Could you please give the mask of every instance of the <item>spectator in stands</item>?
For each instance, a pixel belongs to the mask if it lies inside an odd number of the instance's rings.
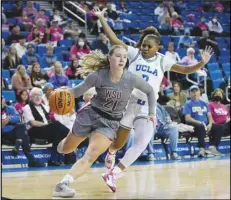
[[[54,8],[53,11],[53,13],[50,19],[52,21],[58,21],[58,24],[61,25],[67,22],[64,21],[64,19],[60,14],[59,10],[58,10]]]
[[[11,16],[12,18],[16,17],[20,17],[22,14],[22,10],[23,12],[22,7],[22,1],[16,1],[16,7],[13,8],[11,12]]]
[[[169,17],[171,19],[169,12],[167,7],[165,7],[163,12],[158,15],[158,18],[159,24],[163,24],[165,20],[166,17]]]
[[[39,63],[37,62],[36,62],[32,64],[31,74],[30,75],[32,86],[35,87],[43,88],[44,84],[46,83],[49,78],[48,77],[45,73],[41,72],[41,68]]]
[[[187,97],[185,93],[181,91],[182,89],[182,87],[180,83],[176,81],[176,82],[173,83],[173,93],[167,96],[171,99],[170,100],[167,104],[168,105],[174,106],[175,110],[180,111],[180,110],[186,102],[187,101]]]
[[[224,100],[224,96],[225,98],[224,91],[221,89],[219,88],[215,90],[212,95],[212,100],[208,105],[208,107],[211,113],[213,120],[215,124],[220,124],[221,126],[219,127],[221,127],[220,131],[222,131],[222,136],[230,134],[230,112],[228,107],[222,103]]]
[[[77,44],[72,46],[70,51],[71,55],[71,59],[77,58],[79,59],[82,55],[87,54],[91,53],[90,52],[90,48],[87,45],[86,40],[79,38],[76,43]]]
[[[163,87],[160,86],[160,88],[158,94],[159,97],[157,101],[160,105],[166,105],[167,103],[168,101],[169,103],[170,98],[169,97],[165,95],[163,88]]]
[[[114,20],[108,17],[108,13],[105,11],[104,13],[104,17],[107,22],[112,29],[114,29],[115,25]],[[102,28],[102,26],[99,19],[97,19],[97,26],[98,28],[97,33],[100,33]]]
[[[186,48],[193,47],[194,45],[194,43],[192,37],[190,35],[190,30],[188,29],[186,29],[183,36],[180,36],[180,37],[177,48]]]
[[[36,62],[39,62],[39,57],[35,52],[35,47],[34,45],[29,43],[27,46],[27,51],[22,57],[22,64],[26,66],[29,66]]]
[[[177,12],[172,12],[171,17],[171,25],[173,28],[175,33],[178,35],[180,34],[180,30],[183,30],[183,24],[181,19]]]
[[[44,85],[43,90],[43,97],[42,97],[44,105],[49,106],[49,98],[51,94],[54,90],[54,88],[53,84],[52,84],[48,82]]]
[[[69,129],[67,128],[59,122],[57,121],[51,121],[49,115],[48,116],[49,109],[46,105],[42,105],[42,96],[43,94],[42,89],[35,87],[31,90],[30,96],[30,100],[29,104],[24,107],[23,108],[23,116],[25,121],[28,125],[28,135],[29,135],[31,139],[44,139],[48,140],[48,142],[53,144],[52,149],[51,155],[51,159],[48,162],[48,166],[58,166],[61,164],[60,163],[57,158],[58,156],[57,150],[57,146],[62,139],[66,137],[69,132]]]
[[[44,163],[41,163],[37,160],[35,158],[31,152],[30,146],[29,144],[29,140],[26,129],[25,124],[21,124],[20,121],[20,117],[18,113],[13,106],[10,106],[6,105],[5,99],[2,95],[1,99],[2,103],[2,131],[2,141],[6,140],[10,141],[15,144],[15,146],[12,151],[12,154],[15,156],[19,154],[19,149],[21,146],[24,153],[28,160],[28,167],[45,167]]]
[[[195,52],[194,48],[191,47],[187,49],[187,56],[186,56],[182,58],[181,63],[183,63],[187,65],[193,65],[198,63],[198,61],[194,56]]]
[[[18,65],[17,69],[15,73],[12,77],[12,81],[11,79],[12,85],[12,87],[15,91],[16,89],[16,94],[19,94],[20,91],[25,89],[28,90],[32,88],[31,81],[30,77],[27,75],[25,66],[23,65]]]
[[[17,52],[17,51],[14,45],[11,45],[9,49],[8,53],[4,60],[4,69],[16,69],[19,64],[21,64],[21,60],[18,55]]]
[[[4,60],[8,53],[8,50],[5,46],[5,41],[2,37],[2,41],[1,45],[2,43],[1,47],[2,53],[1,52],[1,57],[2,63],[1,61],[2,66],[6,66],[4,64]]]
[[[55,41],[63,39],[63,30],[61,26],[59,26],[58,21],[53,21],[51,22],[50,33],[51,33],[53,37],[57,38],[57,40]]]
[[[173,29],[171,24],[171,20],[170,22],[171,18],[167,16],[164,18],[164,22],[160,24],[159,28],[163,31],[161,32],[165,31],[163,32],[167,34],[172,34],[173,33]]]
[[[149,156],[149,160],[154,160],[154,150],[153,145],[154,135],[156,134],[160,136],[167,137],[169,137],[170,146],[171,154],[171,159],[176,160],[181,158],[176,154],[177,148],[179,133],[178,127],[176,124],[172,123],[172,121],[169,114],[165,109],[164,107],[159,104],[157,104],[156,110],[157,116],[157,126],[154,133],[152,138],[149,143],[147,148],[148,150]]]
[[[120,13],[124,13],[131,14],[131,10],[130,12],[125,6],[125,1],[123,0],[121,0],[119,4],[119,8],[118,9]]]
[[[38,19],[42,19],[44,23],[44,24],[48,24],[49,20],[49,19],[45,14],[45,10],[44,9],[40,9],[36,16],[34,21],[37,21]]]
[[[204,86],[203,85],[199,85],[200,93],[200,100],[205,102],[207,105],[209,102],[208,97],[206,93],[205,94]]]
[[[96,50],[97,49],[102,51],[104,55],[105,54],[108,54],[109,50],[109,43],[110,43],[104,32],[100,32],[97,40],[93,41],[92,46],[91,44],[92,50]]]
[[[156,9],[154,11],[154,15],[159,15],[163,13],[164,11],[164,7],[163,3],[159,3],[158,7],[156,7]]]
[[[49,27],[45,27],[44,34],[41,41],[42,44],[45,44],[53,42],[57,42],[59,39],[60,38],[55,35],[52,35],[50,31],[50,28]]]
[[[214,3],[214,10],[220,13],[224,12],[224,6],[220,3],[217,1]]]
[[[55,89],[63,86],[69,86],[70,84],[68,77],[64,74],[62,67],[62,63],[58,61],[56,61],[54,65],[54,70],[55,74],[54,75],[50,77],[49,82],[52,83]]]
[[[54,54],[54,49],[52,45],[48,44],[46,47],[46,54],[43,58],[42,56],[42,62],[46,64],[46,67],[50,67],[53,66],[56,61],[58,61],[58,56]]]
[[[19,42],[20,34],[20,29],[19,25],[16,24],[10,27],[11,35],[7,38],[6,43],[8,45],[12,45],[10,44]]]
[[[163,90],[165,91],[166,90],[172,87],[171,81],[170,83],[169,80],[164,76],[163,76],[160,86],[162,89]]]
[[[26,1],[26,7],[22,10],[25,11],[27,13],[28,17],[33,18],[37,15],[37,11],[33,6],[33,5],[32,1]]]
[[[223,30],[222,26],[221,25],[218,20],[218,17],[216,16],[214,16],[211,21],[210,20],[208,24],[209,30],[211,35],[216,36],[222,36]]]
[[[18,17],[18,21],[23,28],[24,26],[24,30],[28,32],[30,32],[33,26],[33,22],[31,18],[27,16],[27,14],[24,10],[22,13],[22,16]]]
[[[191,99],[186,102],[183,108],[183,113],[187,124],[194,126],[194,135],[198,137],[199,152],[198,155],[200,157],[204,157],[206,153],[216,155],[220,155],[220,154],[216,149],[216,148],[219,144],[222,136],[219,131],[220,127],[217,125],[213,123],[212,115],[208,109],[208,105],[204,102],[200,100],[200,91],[198,86],[194,85],[189,88]],[[209,134],[210,138],[210,144],[209,148],[205,151],[205,139],[206,133]]]
[[[35,25],[38,27],[40,34],[40,36],[44,34],[45,30],[45,26],[46,26],[43,19],[40,18],[35,21]]]
[[[209,29],[207,22],[206,24],[206,20],[205,16],[201,16],[200,23],[199,21],[196,25],[196,27],[198,27],[202,30],[200,31],[207,30]]]
[[[79,65],[79,61],[76,57],[74,60],[72,60],[70,67],[69,65],[65,72],[65,75],[70,79],[83,79],[82,74],[81,76],[80,70],[81,66]]]
[[[15,47],[17,51],[17,53],[19,57],[19,58],[23,58],[21,57],[26,53],[27,49],[26,44],[26,38],[22,35],[20,35],[19,40],[19,42],[15,44]]]
[[[75,30],[73,26],[72,20],[73,19],[69,18],[68,17],[67,22],[66,26],[65,26],[63,31],[64,35],[64,39],[72,39],[72,40],[76,38],[74,37],[78,37],[79,33],[83,32],[79,29],[80,30]]]
[[[29,103],[29,95],[27,90],[24,89],[20,91],[18,96],[18,100],[15,104],[14,106],[17,111],[20,115],[22,118],[22,108]]]
[[[118,19],[118,15],[116,11],[112,9],[112,5],[110,4],[107,5],[107,11],[106,9],[109,18],[113,20],[117,20]]]
[[[176,61],[180,63],[181,61],[181,59],[178,53],[174,51],[174,43],[173,42],[169,42],[168,47],[168,49],[165,54],[167,56],[171,59]]]
[[[197,41],[197,43],[199,47],[199,49],[200,49],[204,50],[206,46],[211,46],[213,48],[214,52],[217,55],[215,56],[219,56],[220,55],[220,51],[219,48],[218,43],[215,38],[215,37],[209,35],[209,32],[207,30],[203,30],[202,33],[202,37],[201,39]]]
[[[205,2],[202,7],[203,11],[206,12],[213,12],[214,10],[212,6],[210,1],[205,1]]]
[[[78,37],[79,39],[83,39],[88,47],[90,48],[88,49],[91,49],[91,45],[88,41],[85,33],[81,32],[80,32]]]
[[[33,43],[37,45],[37,44],[41,43],[41,39],[42,40],[40,36],[39,28],[36,26],[34,27],[33,27],[30,34],[28,35],[27,40],[28,41]]]

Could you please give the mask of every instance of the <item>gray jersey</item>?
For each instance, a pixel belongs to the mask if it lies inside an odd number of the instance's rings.
[[[80,96],[90,88],[95,87],[97,94],[93,97],[91,101],[91,105],[112,116],[113,117],[122,117],[123,114],[126,108],[127,103],[130,97],[132,90],[136,88],[147,94],[148,98],[149,108],[149,114],[155,114],[154,109],[156,105],[155,98],[155,94],[151,86],[145,81],[141,78],[130,72],[125,70],[121,78],[120,82],[116,83],[112,82],[109,76],[109,69],[101,69],[98,71],[94,72],[87,76],[87,78],[80,84],[74,88],[70,89],[71,92],[75,98]]]

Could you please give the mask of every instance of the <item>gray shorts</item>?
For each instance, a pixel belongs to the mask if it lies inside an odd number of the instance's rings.
[[[87,106],[77,114],[76,119],[73,125],[72,132],[74,135],[82,137],[88,137],[93,133],[95,132],[100,133],[104,135],[111,140],[113,140],[116,136],[120,123],[121,122],[117,121],[106,119],[102,117],[91,108],[91,106]]]

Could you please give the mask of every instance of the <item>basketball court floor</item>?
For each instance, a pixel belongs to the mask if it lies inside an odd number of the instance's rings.
[[[146,162],[137,162],[123,173],[122,177],[117,179],[117,192],[113,193],[109,190],[101,177],[101,173],[105,171],[103,164],[95,164],[87,173],[72,184],[72,187],[76,189],[77,194],[73,199],[155,199],[215,199],[230,199],[230,159],[228,155],[222,157],[218,157],[199,159],[199,158],[180,160],[182,161],[165,161],[161,160]],[[56,168],[52,167],[47,167],[39,169],[17,168],[3,169],[2,174],[2,196],[11,199],[52,199],[52,191],[55,185],[67,172],[70,166]]]

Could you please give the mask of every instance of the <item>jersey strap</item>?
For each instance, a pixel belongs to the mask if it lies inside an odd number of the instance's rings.
[[[129,66],[130,65],[139,57],[140,53],[140,52],[139,50],[137,54],[131,62],[129,62]]]

